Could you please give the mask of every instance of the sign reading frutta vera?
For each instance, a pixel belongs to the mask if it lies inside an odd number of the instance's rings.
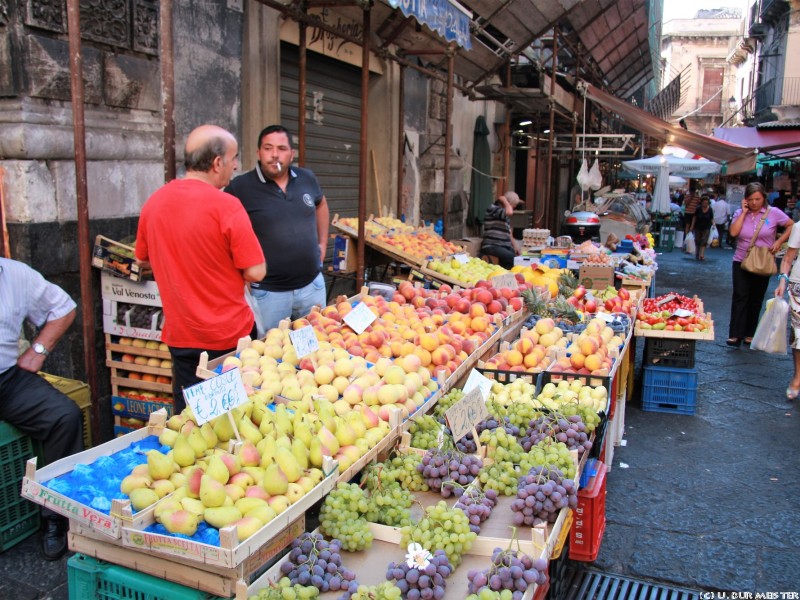
[[[377,317],[363,302],[359,302],[352,310],[343,317],[344,322],[357,334],[361,334]]]
[[[182,389],[186,403],[191,409],[198,425],[202,424],[219,416],[248,401],[248,399],[239,368],[235,367],[216,376],[194,385]]]
[[[312,326],[308,325],[299,329],[289,331],[289,336],[298,358],[302,358],[319,349],[319,342]]]

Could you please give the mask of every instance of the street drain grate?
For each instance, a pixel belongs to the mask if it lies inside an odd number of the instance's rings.
[[[699,600],[699,592],[682,588],[672,587],[641,580],[598,572],[593,570],[579,570],[574,574],[574,578],[566,594],[567,600]]]

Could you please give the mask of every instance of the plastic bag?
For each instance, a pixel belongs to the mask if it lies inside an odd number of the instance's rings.
[[[695,254],[696,250],[696,246],[695,239],[693,232],[689,232],[685,239],[685,251],[690,254]]]
[[[257,331],[257,336],[259,339],[263,338],[266,332],[261,312],[257,301],[252,295],[249,284],[245,284],[244,291],[245,299],[253,312],[254,313],[255,323]]]
[[[599,165],[599,161],[595,160],[589,172],[589,179],[588,177],[589,187],[593,190],[598,190],[603,186],[602,180],[602,176]]]
[[[782,298],[773,298],[767,301],[765,311],[759,322],[750,347],[754,350],[759,350],[769,353],[785,354],[787,350],[787,328],[789,309],[789,303]]]
[[[591,182],[589,170],[588,162],[584,159],[581,166],[576,178],[578,183],[584,192],[585,191],[589,190],[591,186]]]

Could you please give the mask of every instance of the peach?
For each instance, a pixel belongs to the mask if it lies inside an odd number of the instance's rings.
[[[602,364],[602,358],[597,354],[591,354],[586,357],[584,363],[585,368],[589,370],[589,371],[593,371],[601,368]]]
[[[471,321],[470,326],[473,331],[480,332],[485,332],[488,328],[489,324],[486,318],[479,316],[475,316]]]
[[[511,366],[515,366],[523,364],[523,357],[522,353],[517,350],[510,350],[506,352],[506,360]]]
[[[586,360],[586,355],[580,352],[576,352],[571,355],[570,358],[571,365],[576,369],[583,368]]]
[[[414,354],[409,354],[402,357],[399,363],[403,370],[407,373],[415,373],[419,371],[423,365],[420,357]]]
[[[526,354],[523,360],[523,363],[526,368],[531,369],[537,367],[541,361],[536,353]]]
[[[535,345],[532,339],[528,338],[520,338],[516,343],[516,348],[521,354],[526,355],[530,354],[533,349]]]
[[[420,347],[430,352],[434,351],[439,347],[439,342],[436,333],[424,333],[419,336],[418,342]]]

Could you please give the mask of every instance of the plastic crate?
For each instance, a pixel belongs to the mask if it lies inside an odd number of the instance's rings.
[[[25,462],[37,454],[37,447],[32,439],[8,423],[0,421],[0,551],[5,551],[37,531],[39,527],[40,513],[38,506],[20,496],[21,485],[25,470]]]
[[[683,369],[692,369],[695,365],[695,348],[696,344],[695,340],[687,340],[664,338],[651,338],[645,338],[644,366],[652,366],[669,367]]]
[[[536,387],[537,393],[542,388],[540,384],[542,373],[538,373],[523,371],[516,371],[500,370],[483,367],[479,367],[475,369],[487,378],[505,385],[511,383],[517,379],[522,379]]]
[[[86,383],[49,374],[40,371],[39,375],[43,377],[55,388],[72,399],[83,413],[83,433],[84,449],[88,449],[92,447],[91,429],[91,407],[92,403],[90,389]]]
[[[586,487],[578,491],[578,503],[573,512],[573,522],[570,532],[569,557],[572,560],[591,562],[597,559],[606,523],[605,514],[606,486],[606,465],[599,460],[596,464],[597,472]]]
[[[563,600],[567,597],[567,593],[571,587],[572,567],[576,564],[569,561],[569,536],[567,535],[563,548],[558,556],[554,554],[550,560],[548,569],[549,573],[549,581],[548,600]]]
[[[153,576],[101,561],[82,554],[75,554],[67,561],[68,571],[68,588],[70,600],[214,600],[218,597],[182,585],[157,578]]]
[[[642,407],[644,411],[691,415],[695,414],[698,376],[698,369],[675,369],[663,367],[645,366],[642,393]]]

